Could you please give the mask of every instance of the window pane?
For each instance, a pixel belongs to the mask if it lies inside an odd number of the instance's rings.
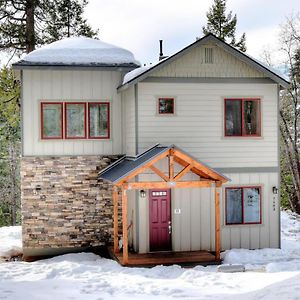
[[[67,103],[66,106],[66,122],[67,126],[66,131],[66,136],[69,137],[85,137],[85,104],[80,103],[76,104],[71,104]]]
[[[93,138],[102,137],[108,137],[109,135],[109,116],[108,118],[109,112],[109,104],[105,103],[90,103],[89,106],[89,137]]]
[[[225,111],[226,117],[225,115],[226,120],[225,129],[226,136],[237,136],[242,135],[241,126],[241,102],[243,101],[237,100],[226,100],[225,103]]]
[[[244,197],[244,223],[259,223],[260,221],[260,189],[258,188],[245,188],[243,189]]]
[[[244,104],[244,134],[249,135],[256,135],[260,133],[259,124],[259,102],[257,101],[249,100],[245,100],[243,106]]]
[[[242,223],[242,189],[238,188],[230,188],[226,189],[226,223],[229,224],[238,224]]]
[[[61,124],[62,116],[62,104],[48,104],[42,103],[42,122],[43,120],[42,128],[43,132],[42,134],[42,138],[62,138],[62,122]]]
[[[159,101],[159,114],[174,114],[174,99],[160,98]]]

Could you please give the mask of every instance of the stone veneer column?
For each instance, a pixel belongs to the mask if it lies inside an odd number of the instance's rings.
[[[65,248],[95,247],[113,243],[113,214],[112,185],[97,179],[98,172],[116,160],[119,156],[65,156],[57,157],[40,157],[23,157],[21,165],[21,180],[23,247],[25,256],[46,255],[48,249],[56,249],[56,253],[64,252]]]

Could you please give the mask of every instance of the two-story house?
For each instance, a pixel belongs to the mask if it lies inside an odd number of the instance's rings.
[[[22,159],[21,176],[24,256],[50,255],[114,244],[114,253],[122,264],[137,263],[138,254],[153,253],[147,259],[153,263],[165,261],[153,260],[155,253],[173,253],[185,253],[171,262],[185,262],[194,254],[200,255],[202,250],[212,252],[208,258],[203,256],[202,260],[219,260],[221,250],[236,248],[249,248],[280,247],[279,156],[278,112],[279,90],[288,86],[288,81],[277,72],[209,34],[175,54],[149,67],[141,67],[129,51],[99,41],[86,38],[70,38],[53,43],[32,52],[13,66],[20,75],[22,86]],[[202,261],[199,256],[193,261]],[[131,252],[138,253],[135,258]]]

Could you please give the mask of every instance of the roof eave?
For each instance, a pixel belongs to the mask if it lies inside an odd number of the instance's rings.
[[[59,63],[55,64],[49,63],[28,63],[20,62],[12,65],[13,69],[17,70],[26,69],[86,69],[84,68],[93,69],[99,69],[104,70],[102,69],[117,70],[132,70],[139,67],[139,65],[137,64],[132,63],[124,64],[67,64]]]

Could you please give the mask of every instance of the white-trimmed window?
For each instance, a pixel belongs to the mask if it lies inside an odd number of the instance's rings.
[[[261,186],[244,186],[242,187],[229,187],[225,188],[225,203],[226,225],[243,224],[261,224],[261,201],[262,203],[261,194]]]

